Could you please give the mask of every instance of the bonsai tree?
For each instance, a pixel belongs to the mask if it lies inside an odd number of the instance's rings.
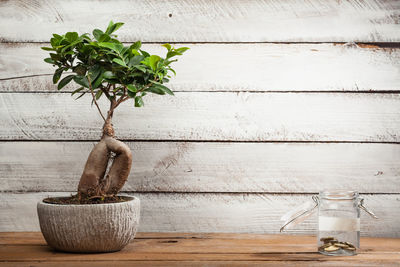
[[[162,95],[166,94],[173,95],[172,91],[164,85],[175,72],[170,65],[177,60],[173,58],[185,52],[189,48],[183,47],[175,49],[169,44],[162,44],[168,50],[164,58],[157,55],[152,55],[141,49],[141,42],[138,41],[130,45],[125,45],[120,42],[114,32],[121,27],[123,23],[115,23],[111,21],[104,32],[98,29],[93,30],[93,37],[87,33],[80,35],[76,32],[68,32],[63,35],[54,34],[50,41],[52,47],[42,47],[45,51],[50,51],[50,57],[43,60],[56,68],[53,77],[53,83],[57,85],[59,91],[72,81],[80,87],[73,91],[71,95],[77,95],[76,100],[88,93],[91,97],[91,101],[96,107],[104,122],[101,139],[94,147],[89,155],[78,186],[78,194],[72,197],[83,203],[96,199],[104,200],[108,196],[115,197],[125,183],[129,175],[132,163],[132,153],[127,145],[116,139],[112,121],[115,109],[122,103],[130,99],[134,99],[134,107],[140,107],[144,105],[143,98],[147,93]],[[101,111],[98,101],[101,97],[107,98],[110,104],[106,115]],[[113,163],[108,169],[109,161]]]

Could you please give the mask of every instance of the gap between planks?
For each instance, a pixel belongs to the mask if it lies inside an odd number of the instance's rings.
[[[302,144],[396,144],[400,144],[400,142],[382,141],[321,141],[315,140],[317,141],[285,140],[237,140],[233,139],[221,140],[200,140],[192,139],[188,140],[174,139],[137,139],[121,138],[117,139],[126,142],[133,142],[156,143],[248,143],[252,144],[263,143],[267,144],[268,143],[277,143],[286,144],[284,143],[292,144],[290,143],[297,144],[295,143]],[[80,139],[76,140],[52,139],[42,139],[44,140],[36,139],[10,139],[0,140],[1,143],[14,142],[33,142],[37,143],[42,142],[44,143],[49,142],[58,142],[77,143],[92,142],[96,142],[100,141],[100,138],[96,139]]]
[[[346,90],[340,90],[320,91],[316,90],[310,91],[305,90],[301,91],[295,91],[285,90],[281,91],[273,90],[195,90],[191,91],[185,90],[174,90],[174,93],[238,93],[251,93],[255,94],[274,93],[278,94],[282,93],[305,94],[334,94],[338,93],[349,94],[396,94],[400,93],[400,90],[360,90],[356,91]],[[58,94],[72,94],[68,91],[57,91],[53,90],[51,91],[0,91],[0,94],[39,94],[43,93]],[[36,75],[16,77],[6,78],[1,78],[0,81],[6,81],[10,80],[34,77],[51,76],[54,74],[39,74],[41,75]]]
[[[288,45],[292,44],[297,45],[315,45],[324,44],[341,45],[354,44],[361,47],[366,48],[400,48],[400,42],[350,42],[352,41],[346,42],[324,41],[319,42],[313,41],[295,41],[289,42],[269,41],[256,41],[252,42],[246,41],[227,41],[193,42],[188,41],[186,42],[173,41],[169,42],[168,41],[162,42],[140,42],[144,45],[161,45],[167,43],[176,45],[177,44],[193,45],[200,44],[229,44],[267,44],[275,45],[273,44],[282,45]],[[0,44],[11,44],[9,45],[18,44],[40,44],[47,45],[50,43],[47,41],[5,41],[0,38]],[[132,44],[132,42],[122,41],[121,44]]]

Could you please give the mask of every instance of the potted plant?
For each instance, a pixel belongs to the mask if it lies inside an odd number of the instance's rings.
[[[175,61],[174,57],[183,54],[188,48],[184,47],[175,49],[169,44],[162,45],[168,50],[165,58],[156,55],[152,55],[141,49],[141,41],[128,45],[121,44],[114,32],[124,24],[111,21],[105,32],[98,29],[93,30],[93,37],[86,33],[81,35],[76,32],[68,32],[63,35],[54,34],[50,41],[52,47],[42,47],[45,51],[50,51],[50,57],[43,60],[57,68],[53,76],[53,83],[58,85],[58,91],[71,82],[78,84],[79,88],[72,92],[78,99],[86,94],[91,96],[92,105],[95,105],[104,122],[101,139],[94,147],[89,155],[80,180],[76,194],[69,197],[47,198],[38,203],[38,213],[41,230],[48,244],[58,250],[78,252],[103,252],[120,250],[134,238],[138,225],[140,209],[139,199],[135,197],[119,196],[118,193],[125,183],[129,175],[132,163],[132,154],[130,148],[122,142],[116,139],[112,121],[114,112],[123,102],[133,99],[135,108],[143,106],[143,97],[148,93],[173,95],[172,91],[163,84],[169,81],[170,73],[175,73],[170,65]],[[106,114],[102,113],[98,101],[102,96],[109,101],[109,109]],[[68,74],[62,78],[62,74]]]

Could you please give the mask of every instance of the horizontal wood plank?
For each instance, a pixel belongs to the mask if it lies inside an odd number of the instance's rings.
[[[317,253],[315,245],[315,237],[309,236],[258,235],[251,239],[241,238],[239,234],[231,239],[220,239],[218,234],[209,234],[212,238],[180,239],[173,240],[155,239],[136,239],[121,251],[115,253],[89,254],[73,254],[52,251],[45,243],[37,244],[31,244],[28,239],[25,244],[17,246],[10,244],[6,244],[0,248],[0,261],[7,262],[29,262],[33,261],[66,263],[75,262],[91,263],[101,261],[115,264],[121,261],[162,261],[166,264],[170,261],[190,261],[195,264],[201,261],[230,261],[251,262],[272,261],[285,263],[308,262],[329,262],[336,261],[339,266],[344,266],[339,263],[353,263],[353,266],[364,266],[364,262],[373,262],[379,265],[386,264],[392,266],[400,257],[398,250],[400,245],[400,239],[361,238],[362,247],[356,257],[327,257]],[[14,233],[18,238],[25,233]],[[42,234],[36,233],[37,237]]]
[[[297,93],[177,93],[175,97],[150,95],[145,97],[145,107],[135,109],[132,102],[128,101],[115,112],[114,124],[117,136],[121,139],[130,140],[134,139],[157,140],[220,140],[243,141],[341,141],[396,142],[400,141],[400,104],[400,94],[349,94],[331,93],[325,94]],[[95,107],[90,105],[91,96],[87,95],[76,101],[67,94],[31,93],[2,93],[0,97],[0,140],[98,140],[101,133],[102,121]],[[100,103],[103,110],[109,107],[104,98]]]
[[[281,261],[285,257],[287,262],[295,262],[300,261],[311,262],[328,261],[325,255],[316,253],[299,253],[293,254],[271,253],[253,253],[249,254],[241,253],[236,254],[226,253],[211,253],[207,254],[199,253],[171,253],[167,254],[161,253],[136,253],[128,248],[120,252],[113,253],[93,254],[81,255],[83,254],[60,253],[56,253],[46,246],[27,246],[23,247],[19,246],[0,247],[0,252],[4,253],[6,262],[11,258],[15,258],[21,255],[19,262],[30,261],[51,261],[58,262],[73,261],[78,262],[83,258],[87,258],[87,261],[91,262],[97,259],[111,263],[115,263],[119,261],[145,261],[150,259],[158,261],[201,261],[205,260],[216,261],[238,261],[242,262],[253,261]],[[379,266],[382,264],[391,264],[388,266],[396,266],[400,258],[399,253],[378,253],[360,254],[355,257],[334,257],[337,262],[352,262],[353,266],[360,266],[354,264],[368,262],[373,262]],[[14,252],[11,254],[5,254],[8,251]],[[117,254],[119,259],[115,260]]]
[[[216,232],[279,233],[279,229],[282,224],[280,218],[284,213],[306,201],[311,200],[311,195],[297,194],[223,194],[204,193],[200,194],[186,193],[139,193],[134,195],[141,199],[141,218],[139,230],[143,232]],[[39,227],[36,212],[36,203],[45,197],[68,195],[64,192],[43,192],[39,193],[26,193],[22,194],[10,193],[0,193],[0,231],[38,231]],[[363,212],[361,216],[361,234],[365,236],[400,237],[400,198],[398,194],[382,195],[368,195],[363,195],[366,205],[379,216],[380,220],[374,220]],[[293,229],[287,231],[288,233],[299,234],[314,234],[316,227],[315,215]]]
[[[325,188],[354,189],[364,193],[400,193],[400,144],[388,144],[284,143],[234,143],[160,142],[127,142],[133,152],[133,167],[129,179],[122,190],[129,191],[199,192],[282,192],[286,193],[297,192],[317,192]],[[75,191],[89,152],[93,148],[94,142],[0,142],[0,190],[8,191]]]
[[[180,91],[387,91],[400,90],[400,48],[380,48],[376,46],[357,46],[333,44],[179,44],[175,46],[187,46],[191,48],[174,66],[178,75],[172,79],[170,86],[173,90]],[[48,52],[41,50],[39,46],[47,46],[47,44],[0,44],[0,62],[7,67],[0,72],[0,92],[57,92],[56,86],[52,84],[51,74],[55,71],[51,65],[43,62],[44,57],[48,57]],[[143,48],[160,55],[165,55],[165,48],[154,44],[145,44]],[[79,86],[71,84],[62,90],[72,92]]]
[[[383,1],[375,0],[353,1],[326,1],[312,0],[306,2],[300,0],[286,1],[253,1],[227,0],[217,1],[207,0],[175,1],[139,0],[101,1],[78,0],[70,1],[51,1],[39,0],[34,2],[22,1],[2,1],[0,5],[0,38],[3,42],[26,41],[46,42],[54,32],[61,33],[72,30],[76,30],[83,33],[97,27],[105,28],[109,20],[117,18],[127,24],[118,33],[123,40],[130,41],[142,40],[148,42],[279,42],[328,42],[332,41],[391,42],[400,42],[399,25],[400,4],[394,0]]]
[[[107,267],[111,265],[116,264],[123,267],[127,266],[132,267],[141,267],[145,266],[154,267],[167,267],[165,266],[173,267],[177,266],[198,267],[215,267],[238,266],[279,267],[284,266],[307,267],[374,267],[378,265],[381,267],[390,267],[394,266],[398,267],[397,260],[386,259],[384,260],[363,260],[356,263],[351,261],[349,262],[345,262],[336,260],[322,261],[318,260],[314,261],[282,261],[268,260],[264,261],[258,260],[250,260],[252,261],[244,260],[237,261],[229,260],[220,260],[216,261],[204,260],[200,260],[196,261],[192,260],[184,261],[159,261],[161,260],[151,261],[148,260],[144,261],[135,260],[113,261],[67,261],[48,261],[44,262],[40,261],[32,261],[16,262],[8,261],[5,263],[0,263],[1,266],[10,266],[14,267],[18,266],[41,267],[51,267],[55,266],[62,267],[75,267],[79,262],[79,266],[86,267],[86,266]]]
[[[234,253],[258,253],[263,252],[266,246],[269,252],[279,252],[285,249],[287,253],[314,252],[316,243],[315,236],[305,235],[289,235],[285,234],[273,235],[268,234],[228,233],[207,233],[153,232],[138,232],[135,237],[134,243],[139,247],[134,251],[141,252],[171,253],[174,248],[173,244],[178,244],[182,247],[181,252],[196,253],[221,253],[225,252]],[[40,232],[0,232],[0,245],[46,245],[46,241]],[[360,250],[372,253],[383,252],[399,252],[400,239],[395,238],[361,237],[362,246]],[[227,243],[232,245],[228,247],[223,245]],[[272,244],[275,246],[267,247]]]

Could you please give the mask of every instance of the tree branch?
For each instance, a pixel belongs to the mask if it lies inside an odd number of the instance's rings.
[[[87,77],[89,85],[89,88],[94,102],[100,114],[104,121],[105,122],[106,122],[106,118],[103,115],[96,100],[95,96],[93,92],[93,87],[92,89],[91,81],[89,75]]]
[[[107,88],[101,87],[100,88],[102,91],[111,102],[110,96],[111,97],[108,91],[109,91],[109,85]]]

